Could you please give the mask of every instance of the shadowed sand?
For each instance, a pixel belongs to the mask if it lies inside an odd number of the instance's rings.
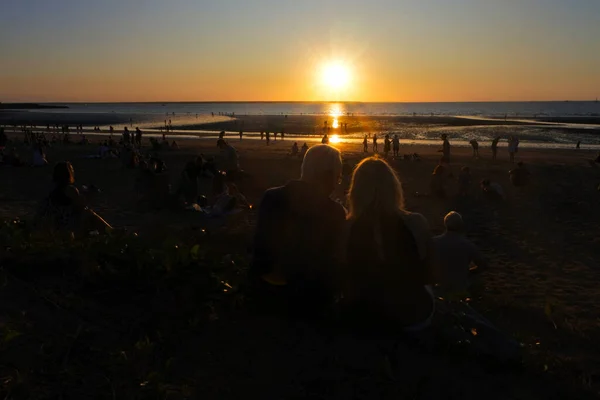
[[[594,338],[600,337],[600,328],[597,317],[600,313],[600,239],[598,232],[600,193],[597,189],[600,179],[600,168],[592,167],[587,161],[596,153],[587,151],[531,150],[519,152],[519,158],[526,162],[533,176],[533,184],[522,191],[510,186],[507,171],[511,168],[505,151],[500,152],[498,162],[492,162],[488,149],[481,149],[482,160],[473,160],[468,148],[455,148],[452,158],[454,175],[462,165],[470,165],[475,182],[487,177],[498,182],[506,189],[508,200],[504,205],[490,205],[475,195],[468,199],[455,198],[456,186],[450,186],[450,198],[444,201],[416,195],[428,191],[430,175],[439,158],[436,147],[429,146],[402,146],[400,153],[419,153],[423,160],[419,162],[392,160],[392,165],[398,170],[406,195],[407,209],[425,214],[435,234],[442,232],[442,218],[450,209],[463,213],[470,238],[482,248],[490,260],[491,267],[483,276],[486,289],[482,299],[476,301],[475,305],[499,326],[524,344],[535,370],[549,369],[545,376],[557,377],[566,382],[576,382],[600,369],[600,353]],[[136,171],[122,170],[118,160],[83,159],[83,155],[95,153],[97,146],[59,145],[48,150],[48,161],[70,160],[74,163],[78,185],[95,183],[103,192],[91,200],[94,208],[115,226],[127,226],[143,234],[151,231],[158,235],[168,235],[169,230],[179,229],[194,223],[195,214],[166,211],[155,213],[138,213],[133,206],[133,187]],[[253,204],[258,204],[265,189],[282,184],[299,176],[300,160],[287,157],[292,140],[273,142],[268,148],[263,142],[230,140],[239,152],[242,167],[250,176],[238,186]],[[50,190],[51,168],[16,168],[0,167],[0,217],[31,216],[38,202]],[[173,185],[187,160],[201,153],[209,155],[218,153],[213,140],[180,141],[181,150],[163,153]],[[499,378],[489,375],[482,379],[493,386],[532,385],[536,378],[526,383],[515,377]],[[363,157],[362,145],[340,145],[344,158],[353,166]],[[253,231],[248,228],[241,233],[242,239],[231,243],[231,252],[245,253]],[[242,344],[247,338],[237,337],[233,331],[218,331],[218,327],[205,332],[204,336],[226,336]],[[543,398],[544,385],[550,385],[549,380],[525,390],[528,399],[535,394]],[[217,351],[232,362],[231,345],[217,346]],[[548,303],[552,306],[552,315],[545,313]],[[211,338],[210,343],[224,342]],[[258,340],[265,335],[256,333]]]

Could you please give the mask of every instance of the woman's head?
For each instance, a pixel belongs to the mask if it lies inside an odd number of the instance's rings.
[[[392,214],[404,211],[404,199],[402,187],[397,175],[385,160],[374,157],[370,157],[360,162],[355,169],[352,178],[349,193],[349,198],[350,218],[356,219],[367,212],[377,212],[381,214]]]
[[[74,184],[75,180],[74,175],[74,171],[73,167],[71,163],[66,161],[64,162],[60,162],[55,165],[53,175],[53,179],[54,183],[60,186],[65,186],[69,185]]]

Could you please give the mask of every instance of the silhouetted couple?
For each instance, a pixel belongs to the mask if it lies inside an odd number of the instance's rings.
[[[417,330],[429,325],[434,312],[434,301],[430,286],[433,282],[432,252],[433,242],[424,216],[405,211],[402,188],[396,173],[384,160],[373,158],[364,159],[354,170],[348,198],[349,212],[347,217],[344,207],[330,198],[342,174],[342,161],[338,150],[325,144],[310,148],[304,158],[300,179],[267,191],[260,206],[251,273],[259,298],[265,304],[282,308],[287,314],[316,316],[331,308],[335,297],[343,295],[341,310],[346,320],[355,326],[384,327],[396,330]]]

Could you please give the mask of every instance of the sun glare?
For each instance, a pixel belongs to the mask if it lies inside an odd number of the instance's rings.
[[[348,86],[351,78],[349,69],[344,63],[337,61],[325,63],[322,69],[321,76],[322,82],[326,87],[332,90],[339,90],[346,89]]]
[[[340,143],[341,139],[340,139],[339,135],[335,134],[333,136],[332,134],[330,138],[329,139],[330,143],[335,144]]]

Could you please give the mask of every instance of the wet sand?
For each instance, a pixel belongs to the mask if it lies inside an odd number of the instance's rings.
[[[492,163],[489,149],[481,149],[481,159],[473,159],[468,148],[453,148],[452,167],[455,176],[463,165],[470,165],[475,183],[486,177],[500,183],[506,191],[508,200],[502,205],[490,204],[480,198],[475,184],[472,196],[466,199],[457,198],[455,183],[449,187],[450,198],[443,200],[420,196],[427,192],[431,173],[439,158],[436,146],[411,146],[401,148],[401,154],[417,152],[423,161],[390,160],[402,179],[408,209],[425,215],[430,223],[432,233],[437,234],[443,231],[442,218],[450,209],[463,213],[470,238],[481,247],[490,261],[490,270],[482,274],[486,289],[481,299],[474,299],[475,306],[504,330],[523,342],[536,369],[548,368],[547,373],[573,383],[600,371],[600,351],[594,339],[600,336],[600,287],[600,239],[598,228],[600,217],[600,168],[591,166],[587,160],[596,155],[593,151],[530,150],[519,152],[519,158],[527,164],[534,178],[531,186],[520,190],[510,185],[507,172],[512,166],[505,151],[500,152],[498,161]],[[95,183],[103,192],[90,199],[93,208],[115,226],[124,226],[142,233],[152,230],[166,236],[169,231],[186,228],[196,223],[194,213],[166,211],[155,213],[139,213],[133,206],[133,187],[136,171],[122,169],[118,160],[84,159],[83,155],[96,153],[96,146],[58,145],[48,150],[48,161],[70,160],[74,163],[78,185]],[[239,152],[242,167],[250,176],[239,185],[251,203],[258,205],[265,189],[282,184],[299,176],[300,160],[287,156],[292,141],[278,141],[267,147],[262,141],[231,141]],[[47,194],[51,186],[51,167],[38,168],[24,167],[18,168],[0,167],[0,218],[31,217],[39,200]],[[186,162],[199,154],[216,155],[214,140],[180,141],[181,150],[162,152],[173,186]],[[364,156],[361,145],[341,144],[344,157],[353,166]],[[231,245],[231,251],[244,254],[249,245],[255,216],[251,215],[251,226],[240,233],[242,240]]]

